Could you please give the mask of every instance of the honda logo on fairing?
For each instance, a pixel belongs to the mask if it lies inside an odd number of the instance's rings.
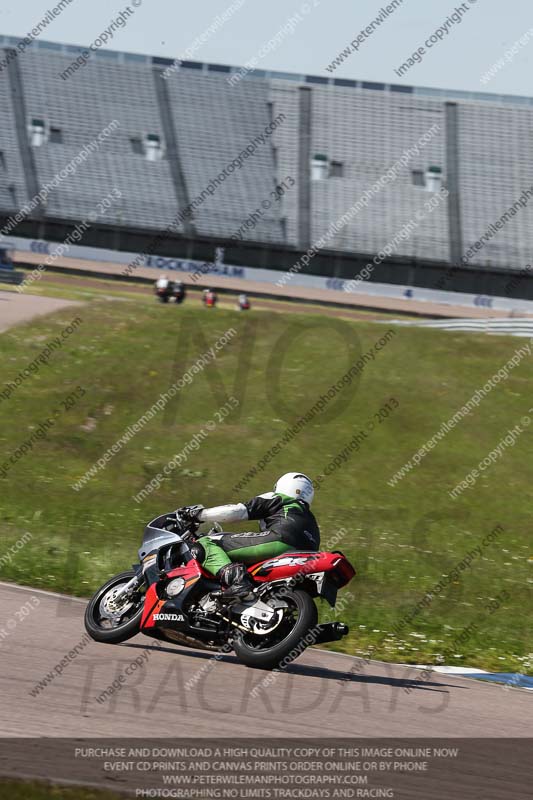
[[[153,615],[154,621],[184,621],[184,617],[182,614],[164,613],[158,613]]]

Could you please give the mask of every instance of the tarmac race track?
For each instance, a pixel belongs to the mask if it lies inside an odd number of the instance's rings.
[[[272,673],[243,667],[232,655],[214,660],[212,653],[153,642],[142,634],[119,646],[83,642],[85,635],[83,624],[85,601],[0,583],[0,730],[3,737],[144,737],[148,735],[200,737],[313,737],[531,737],[533,700],[532,693],[446,675],[431,675],[425,681],[419,670],[378,662],[368,662],[316,649],[306,651],[282,673]],[[121,689],[102,701],[95,699],[116,680]],[[49,672],[53,677],[37,694],[30,694]],[[70,652],[74,653],[63,668],[53,670]],[[81,643],[77,654],[72,648]]]
[[[0,334],[13,326],[30,320],[36,317],[54,312],[68,307],[81,305],[77,301],[73,301],[54,298],[42,297],[31,295],[20,294],[15,291],[2,291],[0,293]]]

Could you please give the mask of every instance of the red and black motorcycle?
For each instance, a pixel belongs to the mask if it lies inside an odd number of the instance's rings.
[[[159,640],[217,652],[233,652],[247,666],[271,669],[296,657],[309,645],[339,640],[348,633],[348,626],[339,622],[319,624],[314,598],[323,598],[334,608],[338,589],[346,585],[356,573],[342,552],[289,552],[248,567],[248,572],[255,585],[252,595],[244,599],[223,600],[220,583],[198,563],[202,547],[197,543],[196,524],[182,518],[179,512],[155,518],[146,528],[139,554],[140,564],[110,579],[96,593],[88,604],[85,615],[86,630],[95,641],[118,644],[141,632]],[[218,525],[206,534],[215,538],[222,536]]]

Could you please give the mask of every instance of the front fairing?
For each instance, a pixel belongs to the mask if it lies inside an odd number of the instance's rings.
[[[139,560],[142,561],[149,553],[160,550],[162,547],[177,543],[182,541],[182,537],[174,532],[165,529],[169,514],[164,514],[154,519],[146,526],[143,536],[142,544],[138,552]]]

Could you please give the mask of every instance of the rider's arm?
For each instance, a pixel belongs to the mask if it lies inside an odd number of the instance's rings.
[[[208,508],[201,511],[197,518],[201,522],[236,522],[249,519],[247,507],[242,503],[237,503]]]
[[[272,492],[269,492],[255,497],[245,503],[248,513],[248,519],[255,520],[265,519],[280,510],[283,504],[282,498]]]
[[[221,506],[208,508],[201,511],[197,518],[200,522],[236,522],[246,520],[258,520],[263,519],[279,509],[283,503],[279,496],[270,492],[253,498],[249,501],[245,503],[230,504]]]

